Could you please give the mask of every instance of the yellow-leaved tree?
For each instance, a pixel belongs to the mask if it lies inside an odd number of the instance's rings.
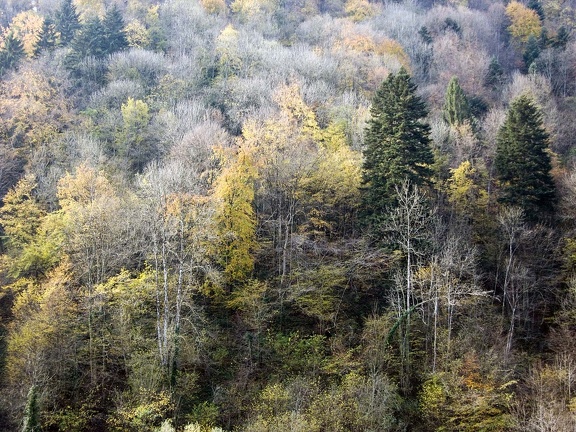
[[[539,16],[534,10],[527,7],[517,1],[511,1],[506,8],[506,14],[511,22],[510,26],[508,28],[510,35],[514,38],[515,42],[521,46],[527,43],[528,39],[532,36],[536,38],[540,37],[542,30],[542,25]]]

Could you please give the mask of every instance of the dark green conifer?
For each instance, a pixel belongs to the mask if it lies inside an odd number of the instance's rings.
[[[9,32],[4,41],[3,45],[0,50],[0,74],[2,74],[6,71],[10,69],[15,69],[18,65],[21,60],[26,56],[23,45],[20,39],[14,36],[13,32]]]
[[[49,17],[45,18],[39,35],[39,39],[34,51],[34,55],[37,56],[43,51],[50,51],[56,47],[58,39],[57,36],[57,32],[55,24]]]
[[[364,151],[363,178],[363,199],[365,216],[370,220],[374,220],[385,213],[387,207],[394,204],[395,188],[407,179],[413,184],[420,185],[429,181],[432,173],[429,166],[433,161],[429,137],[430,127],[423,119],[428,115],[424,102],[416,93],[416,87],[403,67],[397,74],[390,74],[377,91],[371,107],[371,117],[366,132]]]
[[[545,16],[544,10],[539,0],[529,0],[527,4],[527,7],[533,10],[537,13],[541,20],[544,20]]]
[[[59,41],[60,45],[65,46],[72,42],[77,32],[81,27],[79,20],[79,16],[74,5],[71,0],[63,0],[59,9],[56,13],[55,25],[56,29],[60,36]]]
[[[543,125],[542,115],[530,97],[526,95],[522,95],[513,101],[504,124],[498,133],[495,166],[501,189],[499,201],[506,204],[523,208],[528,218],[535,219],[541,214],[551,210],[555,200],[555,186],[550,173],[551,169],[550,155],[546,152],[548,144],[548,135]]]
[[[448,85],[445,96],[445,102],[443,108],[443,114],[445,121],[451,125],[455,126],[463,124],[465,121],[470,119],[470,108],[468,100],[463,90],[460,85],[457,77],[452,77]]]
[[[115,52],[128,48],[128,44],[124,29],[124,22],[121,14],[115,4],[107,11],[102,23],[104,39],[104,49],[107,54],[111,54]]]
[[[498,89],[503,82],[504,76],[504,72],[498,60],[494,56],[489,65],[489,67],[484,80],[484,86],[490,88],[494,90]]]
[[[540,48],[538,40],[534,36],[530,36],[527,42],[523,55],[525,70],[528,71],[533,63],[536,61],[540,54]]]
[[[564,50],[569,40],[569,36],[570,36],[569,32],[566,27],[563,26],[558,29],[558,31],[556,35],[552,40],[552,46],[555,48],[559,49]]]

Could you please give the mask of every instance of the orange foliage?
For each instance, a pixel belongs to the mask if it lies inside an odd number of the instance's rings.
[[[512,24],[507,28],[512,37],[522,44],[526,43],[531,36],[538,38],[542,32],[542,26],[538,14],[533,10],[516,1],[512,1],[506,8],[506,13]]]

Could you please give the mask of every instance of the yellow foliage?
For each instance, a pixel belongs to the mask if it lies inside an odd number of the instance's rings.
[[[273,93],[273,98],[280,108],[283,115],[296,124],[305,139],[312,139],[317,140],[321,139],[319,128],[314,111],[306,105],[301,95],[301,88],[297,83],[289,85],[282,85]]]
[[[402,46],[398,41],[390,39],[383,39],[377,46],[376,53],[382,56],[390,56],[396,58],[405,69],[410,73],[410,61],[409,57],[405,51]]]
[[[375,14],[375,10],[374,6],[370,4],[368,0],[347,0],[345,6],[345,13],[351,20],[355,22],[359,22],[371,17]]]
[[[257,172],[253,155],[254,149],[245,141],[240,143],[236,155],[227,162],[221,174],[216,181],[214,191],[214,196],[218,201],[215,219],[221,245],[219,253],[228,282],[239,282],[250,276],[254,265],[253,250],[256,244],[256,220],[253,206],[254,198],[254,182],[257,176]]]
[[[24,50],[29,57],[33,56],[37,44],[39,40],[44,20],[44,18],[32,10],[27,10],[29,11],[20,12],[13,18],[9,27],[5,32],[5,37],[8,33],[13,32],[14,36],[18,38],[23,42]]]
[[[226,77],[235,73],[241,67],[241,59],[239,55],[238,41],[239,37],[238,31],[229,23],[221,32],[216,41],[216,51],[219,56],[219,62],[221,70],[221,74]]]
[[[114,190],[109,182],[103,174],[98,172],[93,168],[84,163],[77,167],[74,176],[68,173],[58,182],[57,195],[59,203],[63,210],[70,210],[79,205],[88,205],[99,199],[106,200],[115,196]]]
[[[147,48],[150,44],[151,41],[149,33],[146,27],[138,19],[130,21],[125,28],[126,38],[128,42],[129,46],[137,48]]]
[[[477,184],[478,171],[471,165],[470,161],[465,161],[457,168],[451,170],[451,176],[448,181],[448,198],[450,202],[460,214],[470,217],[472,217],[485,210],[488,204],[488,193]]]
[[[278,0],[234,0],[230,6],[231,10],[243,21],[251,20],[261,18],[265,15],[271,14],[278,9]]]
[[[542,25],[538,14],[533,10],[516,1],[511,1],[506,8],[506,13],[512,24],[507,28],[512,37],[516,39],[521,44],[525,44],[531,36],[540,37],[542,32]]]
[[[221,15],[225,14],[227,10],[227,6],[225,0],[201,0],[202,5],[208,13],[216,15]]]

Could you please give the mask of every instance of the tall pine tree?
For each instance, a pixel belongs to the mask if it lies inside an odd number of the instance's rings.
[[[38,405],[37,394],[36,386],[33,385],[30,389],[28,395],[23,424],[21,431],[24,432],[40,432],[40,414]]]
[[[416,93],[416,87],[405,69],[401,68],[397,74],[390,74],[377,91],[371,109],[371,117],[366,131],[363,170],[363,205],[365,217],[369,220],[374,220],[386,212],[387,208],[395,203],[396,187],[407,179],[413,184],[419,185],[428,182],[432,173],[429,166],[433,161],[429,137],[430,127],[423,119],[428,115],[424,102]]]
[[[495,165],[501,188],[501,194],[499,200],[503,203],[523,208],[528,219],[537,219],[539,215],[551,211],[555,200],[555,186],[550,173],[551,169],[550,157],[546,150],[548,145],[548,135],[543,125],[542,115],[532,99],[526,95],[522,95],[513,101],[504,124],[498,133]]]
[[[60,36],[60,45],[65,46],[69,44],[74,38],[81,26],[79,20],[79,16],[74,5],[71,0],[63,0],[59,10],[56,13],[55,26]]]
[[[124,22],[120,10],[114,5],[108,9],[102,22],[105,52],[111,54],[126,49],[128,45],[124,29]]]

